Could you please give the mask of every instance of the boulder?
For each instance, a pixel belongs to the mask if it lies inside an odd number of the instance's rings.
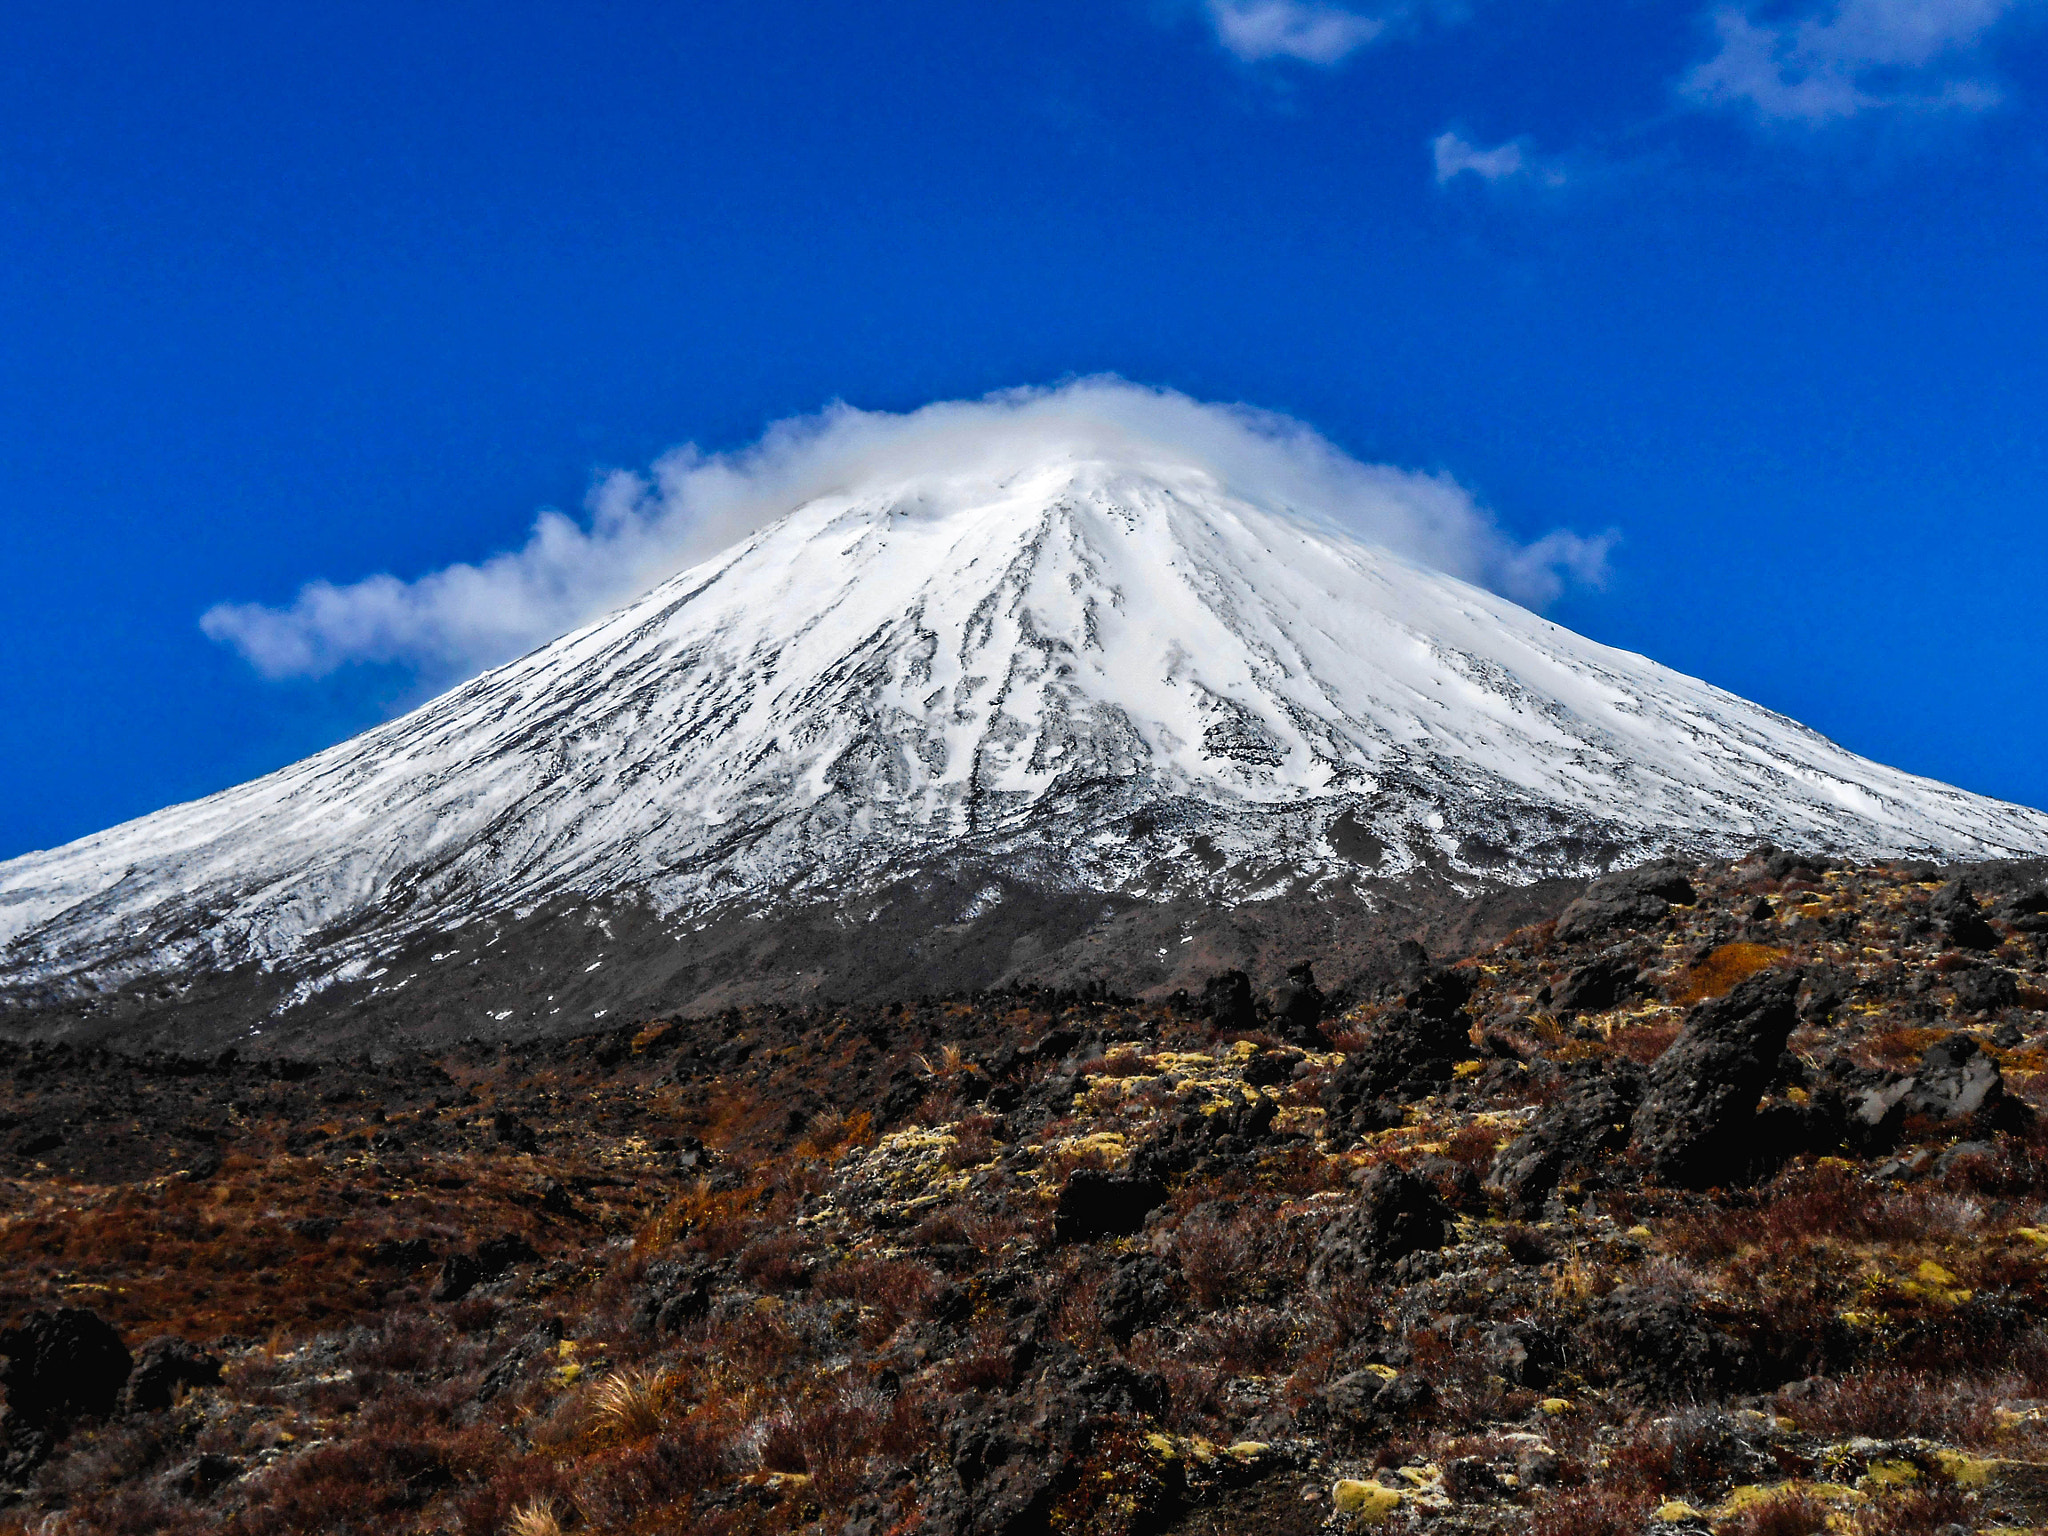
[[[1943,885],[1930,900],[1928,914],[1950,945],[1973,950],[1991,950],[2002,942],[1983,916],[1980,903],[1965,881],[1958,877]]]
[[[1245,1032],[1255,1029],[1258,1021],[1250,978],[1244,971],[1233,969],[1211,977],[1205,982],[1200,996],[1199,1011],[1218,1032]]]
[[[1678,1297],[1624,1285],[1593,1306],[1581,1333],[1597,1375],[1610,1377],[1649,1399],[1660,1401],[1699,1396],[1709,1389],[1726,1389],[1744,1375],[1748,1362],[1738,1340],[1708,1320],[1692,1302]]]
[[[1757,1103],[1774,1079],[1790,1033],[1798,1021],[1796,1002],[1801,979],[1797,972],[1767,971],[1751,976],[1723,997],[1695,1007],[1680,1035],[1649,1069],[1643,1099],[1632,1120],[1632,1137],[1654,1175],[1669,1183],[1699,1188],[1736,1182],[1749,1170]]]
[[[685,1324],[704,1317],[709,1309],[712,1285],[712,1266],[706,1261],[658,1260],[647,1267],[633,1293],[633,1325],[642,1332],[677,1333]]]
[[[1364,1042],[1326,1080],[1322,1093],[1326,1132],[1334,1143],[1340,1143],[1402,1121],[1401,1103],[1441,1091],[1452,1081],[1455,1062],[1473,1056],[1468,1025],[1462,1012],[1443,1013],[1441,999],[1431,1014],[1405,1007],[1389,1013],[1370,1029]]]
[[[1923,1117],[1981,1132],[2018,1129],[2032,1117],[2027,1105],[2007,1093],[1999,1066],[1969,1034],[1955,1033],[1929,1047],[1914,1073],[1903,1076],[1841,1069],[1848,1138],[1859,1150],[1875,1151],[1893,1143],[1909,1117]]]
[[[1280,1106],[1263,1091],[1249,1100],[1228,1101],[1218,1106],[1184,1108],[1144,1142],[1133,1156],[1133,1171],[1159,1180],[1191,1172],[1210,1164],[1212,1159],[1223,1160],[1217,1167],[1248,1158],[1270,1135]]]
[[[171,1408],[181,1390],[220,1385],[223,1362],[191,1341],[166,1334],[149,1340],[136,1354],[123,1399],[131,1411],[152,1411]]]
[[[1342,1273],[1378,1274],[1411,1254],[1443,1248],[1452,1228],[1452,1211],[1428,1183],[1393,1164],[1380,1164],[1371,1169],[1360,1183],[1357,1201],[1341,1211],[1325,1228],[1318,1241],[1310,1270],[1310,1282],[1320,1284]]]
[[[1635,988],[1639,974],[1638,968],[1626,955],[1606,954],[1573,969],[1556,997],[1556,1006],[1563,1012],[1600,1012],[1616,1006]]]
[[[519,1120],[509,1112],[497,1111],[492,1116],[492,1132],[495,1141],[522,1153],[532,1153],[538,1150],[538,1137],[533,1128]]]
[[[1490,1179],[1501,1189],[1511,1215],[1537,1217],[1558,1185],[1586,1177],[1603,1158],[1623,1149],[1629,1143],[1632,1121],[1643,1094],[1643,1073],[1633,1063],[1621,1058],[1610,1063],[1580,1062],[1564,1067],[1567,1087],[1537,1113],[1527,1129],[1497,1153]]]
[[[39,1427],[57,1427],[83,1415],[105,1415],[115,1411],[134,1364],[132,1357],[113,1326],[87,1308],[65,1308],[29,1314],[18,1326],[0,1331],[0,1351],[8,1360],[0,1370],[0,1387],[6,1388],[8,1415]]]
[[[221,1487],[242,1474],[244,1464],[235,1459],[212,1453],[204,1453],[172,1468],[166,1476],[167,1486],[184,1498],[198,1502],[206,1501]]]
[[[1616,932],[1633,931],[1662,921],[1673,904],[1692,905],[1698,896],[1684,867],[1671,860],[1661,860],[1635,869],[1613,873],[1593,882],[1560,916],[1555,935],[1564,942],[1576,943]]]
[[[430,1299],[443,1302],[459,1301],[478,1285],[497,1280],[519,1264],[537,1261],[540,1255],[523,1237],[508,1232],[480,1243],[473,1254],[453,1253],[444,1262],[440,1279]]]
[[[1491,1331],[1486,1340],[1486,1358],[1490,1367],[1512,1386],[1539,1390],[1551,1384],[1562,1366],[1562,1354],[1556,1337],[1551,1331],[1534,1322],[1523,1320],[1502,1324]]]
[[[1145,1174],[1113,1175],[1090,1169],[1080,1169],[1071,1174],[1060,1195],[1054,1218],[1054,1239],[1061,1243],[1092,1241],[1103,1237],[1131,1235],[1142,1228],[1147,1214],[1166,1200],[1166,1187],[1159,1178]]]
[[[1325,1044],[1320,1026],[1325,1006],[1325,996],[1315,983],[1312,965],[1309,961],[1298,961],[1288,967],[1285,981],[1272,993],[1269,1004],[1274,1027],[1290,1044],[1319,1047]]]
[[[1985,967],[1958,972],[1951,978],[1958,1010],[1974,1013],[1990,1013],[2016,1005],[2019,999],[2019,985],[2017,977],[2011,972],[1998,967]]]
[[[2009,1118],[2011,1109],[2024,1107],[2008,1098],[1999,1065],[1967,1034],[1955,1033],[1927,1048],[1903,1102],[1909,1115],[1927,1115],[1947,1122],[1974,1120],[1989,1125]]]
[[[1173,1305],[1173,1269],[1166,1262],[1148,1253],[1123,1257],[1097,1289],[1095,1299],[1096,1314],[1105,1332],[1120,1341],[1126,1341],[1136,1332],[1168,1315]]]
[[[2019,931],[2027,933],[2048,933],[2048,886],[2014,895],[1999,903],[1995,910],[1995,915]]]

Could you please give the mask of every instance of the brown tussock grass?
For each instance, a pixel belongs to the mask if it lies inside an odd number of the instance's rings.
[[[1687,1006],[1722,997],[1748,977],[1782,963],[1789,957],[1787,951],[1765,945],[1737,942],[1720,946],[1686,972],[1672,1001]]]

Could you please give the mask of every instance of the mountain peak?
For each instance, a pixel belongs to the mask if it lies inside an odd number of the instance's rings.
[[[6,982],[63,991],[175,968],[263,964],[319,978],[364,974],[394,939],[573,894],[640,897],[679,927],[806,900],[844,901],[921,871],[995,869],[1048,890],[1234,902],[1297,888],[1359,889],[1423,869],[1466,883],[1582,874],[1654,854],[1717,855],[1761,841],[1869,855],[1996,856],[2048,853],[2048,817],[1884,768],[1714,687],[1572,634],[1497,595],[1418,566],[1285,506],[1234,495],[1211,469],[1166,452],[1114,452],[1081,442],[942,466],[883,485],[821,495],[623,608],[364,735],[255,782],[0,867]]]

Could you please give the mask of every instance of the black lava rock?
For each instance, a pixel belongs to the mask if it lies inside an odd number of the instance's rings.
[[[165,1335],[149,1340],[135,1356],[124,1394],[125,1405],[132,1411],[153,1411],[171,1408],[180,1390],[220,1385],[222,1366],[220,1359],[184,1338]]]
[[[1597,1374],[1610,1376],[1649,1399],[1663,1401],[1699,1395],[1704,1388],[1726,1389],[1741,1378],[1749,1362],[1737,1340],[1711,1322],[1689,1301],[1623,1286],[1592,1307],[1580,1339],[1590,1350]]]
[[[134,1363],[117,1330],[89,1309],[65,1308],[31,1314],[15,1327],[0,1331],[0,1352],[9,1358],[0,1371],[0,1387],[6,1388],[8,1413],[36,1426],[55,1428],[83,1415],[106,1415],[115,1410]]]
[[[1726,996],[1698,1006],[1678,1038],[1649,1069],[1645,1095],[1632,1121],[1633,1138],[1654,1174],[1668,1183],[1700,1188],[1736,1182],[1753,1164],[1751,1136],[1758,1102],[1771,1083],[1790,1033],[1797,1023],[1796,1000],[1801,979],[1796,972],[1764,971],[1745,980]]]
[[[508,1233],[491,1238],[480,1244],[473,1254],[452,1254],[444,1262],[441,1277],[430,1298],[435,1301],[450,1302],[460,1300],[478,1285],[499,1279],[517,1265],[538,1260],[539,1255],[523,1237]]]
[[[1167,1122],[1137,1150],[1132,1161],[1136,1173],[1161,1180],[1211,1166],[1211,1159],[1220,1159],[1217,1168],[1248,1158],[1269,1137],[1278,1112],[1278,1102],[1261,1092],[1249,1101],[1239,1100],[1210,1111],[1189,1107]]]
[[[1241,970],[1233,969],[1211,977],[1204,983],[1199,1004],[1200,1012],[1218,1032],[1241,1032],[1253,1030],[1258,1024],[1250,977]]]
[[[1638,979],[1638,967],[1624,956],[1604,955],[1572,970],[1556,998],[1559,1010],[1574,1012],[1599,1012],[1614,1007],[1633,991]]]
[[[1983,916],[1980,904],[1966,882],[1958,877],[1940,888],[1930,900],[1928,915],[1940,928],[1947,942],[1958,947],[1976,950],[1995,949],[2002,941]]]
[[[235,1459],[208,1452],[176,1466],[166,1475],[169,1487],[184,1498],[198,1502],[206,1501],[220,1488],[241,1474],[244,1465]]]
[[[419,1269],[432,1262],[434,1251],[432,1240],[421,1236],[404,1239],[383,1238],[369,1248],[367,1256],[372,1264],[409,1272]]]
[[[675,1333],[688,1323],[704,1317],[709,1309],[712,1284],[711,1266],[704,1261],[687,1262],[664,1260],[649,1264],[633,1294],[633,1324],[643,1332]]]
[[[1672,904],[1692,905],[1698,897],[1684,868],[1673,861],[1665,860],[1609,875],[1595,881],[1559,918],[1556,937],[1568,943],[1581,942],[1614,932],[1631,931],[1661,922]]]
[[[1361,1047],[1352,1052],[1324,1084],[1322,1095],[1327,1133],[1336,1144],[1401,1122],[1401,1101],[1418,1099],[1443,1090],[1452,1080],[1455,1062],[1473,1055],[1465,1016],[1453,1010],[1441,1017],[1441,993],[1433,1014],[1405,1007],[1390,1013],[1373,1026]]]
[[[1090,1241],[1109,1236],[1127,1236],[1140,1230],[1148,1213],[1164,1202],[1167,1192],[1163,1181],[1150,1175],[1112,1175],[1090,1169],[1080,1169],[1071,1174],[1061,1193],[1055,1213],[1054,1232],[1055,1242]]]
[[[532,1127],[522,1122],[508,1112],[498,1111],[492,1116],[492,1130],[494,1138],[498,1143],[512,1147],[516,1152],[531,1153],[538,1149],[538,1136]]]
[[[1173,1268],[1162,1260],[1146,1253],[1122,1258],[1096,1291],[1096,1312],[1104,1331],[1120,1341],[1128,1340],[1132,1334],[1168,1315],[1173,1305]]]
[[[1603,1158],[1626,1148],[1643,1091],[1642,1070],[1624,1059],[1609,1064],[1575,1063],[1566,1066],[1567,1088],[1534,1116],[1529,1128],[1499,1151],[1491,1172],[1492,1181],[1501,1188],[1511,1215],[1537,1217],[1558,1185],[1585,1178]]]
[[[2019,986],[2016,975],[1996,966],[1957,972],[1952,978],[1957,1006],[1963,1011],[1975,1013],[1990,1013],[2018,1004]]]
[[[1360,1184],[1358,1200],[1329,1223],[1319,1239],[1309,1275],[1318,1284],[1340,1273],[1379,1273],[1413,1253],[1443,1248],[1452,1227],[1451,1209],[1425,1181],[1391,1163],[1372,1167]]]
[[[1995,914],[2022,933],[2048,933],[2048,886],[2014,895],[1999,904]]]
[[[1325,996],[1315,983],[1311,962],[1299,961],[1289,966],[1285,981],[1274,992],[1270,1004],[1273,1021],[1283,1038],[1292,1044],[1319,1047],[1325,1044],[1320,1026],[1325,1006]]]

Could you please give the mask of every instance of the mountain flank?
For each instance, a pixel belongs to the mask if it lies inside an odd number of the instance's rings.
[[[1583,639],[1495,595],[1411,564],[1279,499],[1244,489],[1183,456],[1136,447],[1119,456],[1050,450],[968,475],[936,472],[818,498],[612,614],[361,736],[262,779],[0,867],[0,1009],[90,1025],[199,995],[213,1021],[318,1035],[399,985],[438,991],[433,1026],[483,1034],[588,1027],[623,1010],[885,990],[891,995],[1086,975],[1091,942],[1114,951],[1121,986],[1172,991],[1180,966],[1138,967],[1140,943],[1168,951],[1267,922],[1317,921],[1388,935],[1407,905],[1427,924],[1449,897],[1592,876],[1657,857],[1728,858],[1762,842],[1833,858],[1985,859],[2048,856],[2048,816],[1876,765],[1769,710],[1630,654]],[[561,930],[575,915],[637,935],[623,952],[587,946],[594,982],[561,972],[522,992],[515,967],[485,981],[480,951],[538,934],[541,953],[581,951]],[[478,961],[475,1008],[458,1024],[457,988],[426,968]],[[1236,936],[1214,958],[1278,959]]]

